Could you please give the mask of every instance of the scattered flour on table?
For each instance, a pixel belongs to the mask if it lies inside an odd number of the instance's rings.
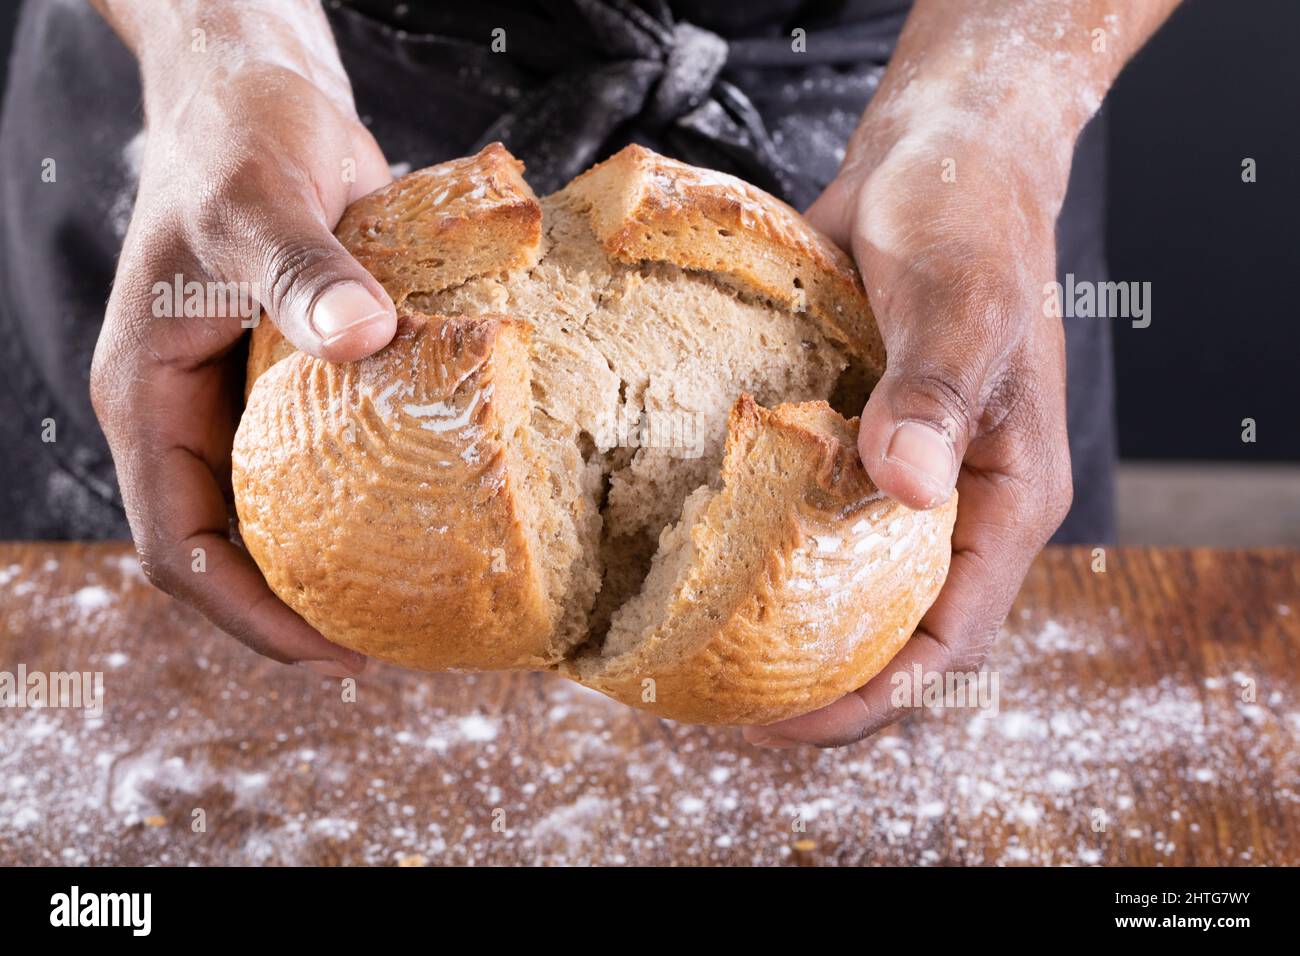
[[[610,816],[617,807],[611,800],[587,794],[568,804],[555,808],[531,826],[531,839],[540,844],[546,844],[554,838],[559,840],[567,850],[574,851],[593,838],[592,822]]]
[[[1086,661],[1141,642],[1096,625],[1017,618],[1002,634],[990,660],[1001,679],[1001,711],[989,719],[969,710],[928,713],[846,750],[763,752],[746,746],[733,731],[680,727],[643,716],[631,725],[621,705],[559,679],[520,678],[521,693],[541,698],[483,703],[478,675],[429,676],[379,668],[359,682],[360,704],[340,706],[336,686],[265,666],[250,679],[250,658],[215,641],[200,648],[131,634],[114,623],[124,604],[112,596],[143,583],[136,568],[115,560],[97,568],[69,594],[25,597],[41,621],[12,615],[0,625],[50,634],[82,627],[113,641],[94,658],[106,669],[106,713],[96,721],[69,710],[0,710],[0,863],[403,863],[773,863],[810,857],[818,862],[1080,864],[1109,863],[1121,849],[1141,848],[1157,861],[1171,859],[1213,830],[1206,808],[1248,801],[1283,816],[1300,813],[1300,705],[1295,688],[1256,674],[1255,699],[1241,700],[1242,665],[1228,662],[1219,676],[1194,680],[1175,670],[1159,679],[1088,683],[1052,678],[1067,660]],[[148,667],[150,699],[114,698],[114,681]],[[1257,860],[1246,834],[1219,852],[1244,865]],[[0,582],[44,589],[40,577],[0,566]],[[1182,807],[1166,799],[1171,778],[1181,791],[1207,795]],[[197,672],[208,689],[202,696],[187,690]],[[205,813],[206,833],[192,831],[195,810]],[[1099,811],[1107,821],[1103,833],[1092,828]]]
[[[84,613],[91,613],[107,607],[113,603],[114,595],[102,586],[92,585],[80,589],[72,595],[72,599],[77,608]]]
[[[461,719],[459,726],[460,733],[467,740],[473,742],[486,742],[495,739],[498,733],[498,728],[497,724],[481,715],[474,714]]]

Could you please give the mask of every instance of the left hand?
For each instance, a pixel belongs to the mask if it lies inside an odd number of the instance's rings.
[[[1072,490],[1065,410],[1065,358],[1061,319],[1045,316],[1043,286],[1055,279],[1054,224],[1065,182],[1021,146],[1004,151],[983,141],[927,138],[925,116],[911,119],[886,111],[875,119],[869,111],[849,162],[808,213],[808,219],[855,255],[888,352],[888,367],[862,413],[858,447],[866,469],[882,491],[915,509],[931,508],[959,491],[951,568],[941,593],[902,652],[871,682],[819,711],[766,727],[746,728],[748,740],[765,746],[841,745],[861,739],[902,716],[890,701],[894,675],[921,664],[926,672],[978,669],[1033,559],[1063,519],[1071,503]]]
[[[1070,508],[1072,488],[1066,429],[1063,326],[1044,309],[1046,284],[1055,280],[1054,224],[1066,191],[1075,140],[1123,66],[1178,4],[1175,0],[915,0],[889,67],[851,142],[840,174],[808,212],[808,218],[857,259],[887,350],[887,369],[863,411],[858,444],[865,467],[881,490],[915,508],[932,507],[956,487],[959,497],[948,580],[912,638],[889,666],[861,689],[814,713],[746,732],[750,741],[770,746],[846,744],[866,736],[901,716],[890,700],[895,677],[920,664],[926,672],[975,669],[982,660],[1032,560]]]

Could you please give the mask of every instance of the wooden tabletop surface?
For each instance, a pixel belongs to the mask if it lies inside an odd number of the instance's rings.
[[[337,682],[261,660],[148,586],[126,545],[0,543],[0,691],[6,673],[103,672],[102,716],[69,707],[0,708],[0,863],[625,864],[1298,864],[1300,855],[1300,553],[1114,550],[1098,574],[1087,550],[1049,550],[1037,561],[987,667],[997,680],[997,708],[927,710],[871,740],[839,751],[759,751],[732,730],[683,727],[632,711],[555,677],[535,674],[427,675],[374,666],[350,694]]]

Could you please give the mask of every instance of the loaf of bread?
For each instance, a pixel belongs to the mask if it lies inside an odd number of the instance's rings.
[[[409,174],[352,205],[337,228],[340,241],[382,282],[399,308],[399,333],[388,347],[359,363],[331,364],[294,351],[269,322],[253,331],[247,404],[234,444],[233,479],[242,537],[275,593],[332,641],[384,660],[420,669],[553,669],[619,700],[675,719],[703,723],[768,723],[820,707],[874,677],[906,641],[945,580],[956,501],[917,513],[879,494],[857,458],[855,418],[884,364],[883,347],[853,262],[787,206],[742,181],[629,147],[539,202],[523,179],[521,164],[497,143],[476,155]]]

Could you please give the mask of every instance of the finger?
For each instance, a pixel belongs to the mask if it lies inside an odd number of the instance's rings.
[[[832,181],[812,205],[805,211],[804,218],[815,228],[824,234],[843,250],[850,251],[850,223],[856,184],[845,177],[841,176]]]
[[[751,743],[774,750],[806,745],[829,747],[844,746],[871,734],[902,716],[889,700],[896,674],[911,676],[913,668],[919,664],[926,673],[946,670],[950,656],[948,647],[920,627],[887,668],[861,688],[814,712],[771,725],[743,728],[744,737]]]
[[[359,673],[366,664],[363,656],[331,643],[274,596],[249,556],[229,542],[229,514],[215,474],[232,434],[220,366],[208,365],[193,369],[157,365],[135,352],[124,353],[102,337],[92,376],[95,405],[113,454],[126,510],[143,569],[154,585],[199,609],[209,620],[257,652],[282,662],[319,662],[325,673]]]
[[[265,182],[266,172],[254,171],[234,177],[203,202],[194,242],[203,266],[223,281],[242,283],[255,290],[257,298],[281,332],[297,349],[331,361],[353,361],[373,353],[390,341],[397,328],[396,308],[385,290],[333,235],[324,212],[310,188],[290,189],[281,182]],[[386,173],[364,163],[366,186],[381,181]]]
[[[892,699],[899,680],[911,680],[914,667],[919,664],[925,673],[979,669],[1032,561],[1067,512],[1070,504],[1069,459],[1064,423],[1064,379],[1059,373],[1063,358],[1054,332],[1036,336],[1036,344],[1014,363],[1009,375],[1019,383],[1003,425],[973,443],[958,482],[959,503],[950,569],[942,591],[913,636],[887,668],[861,688],[818,711],[772,725],[744,729],[746,738],[759,745],[773,748],[798,745],[839,746],[864,738],[905,715]]]
[[[930,508],[948,499],[957,481],[958,470],[969,443],[978,430],[991,383],[1001,375],[1023,324],[1014,300],[987,288],[958,289],[931,300],[915,290],[890,302],[881,323],[888,356],[887,370],[872,392],[860,420],[858,447],[866,470],[881,491],[913,508]]]
[[[228,518],[225,502],[207,464],[184,448],[172,447],[162,453],[144,476],[150,487],[168,487],[169,493],[157,507],[132,495],[132,525],[145,574],[161,589],[195,608],[218,627],[261,655],[286,663],[322,662],[338,664],[344,673],[359,674],[365,667],[365,657],[329,642],[275,596],[250,557],[231,543],[227,536]]]
[[[349,191],[348,202],[352,202],[391,183],[393,178],[391,170],[376,140],[366,127],[358,125],[353,140],[354,144],[356,175]]]

